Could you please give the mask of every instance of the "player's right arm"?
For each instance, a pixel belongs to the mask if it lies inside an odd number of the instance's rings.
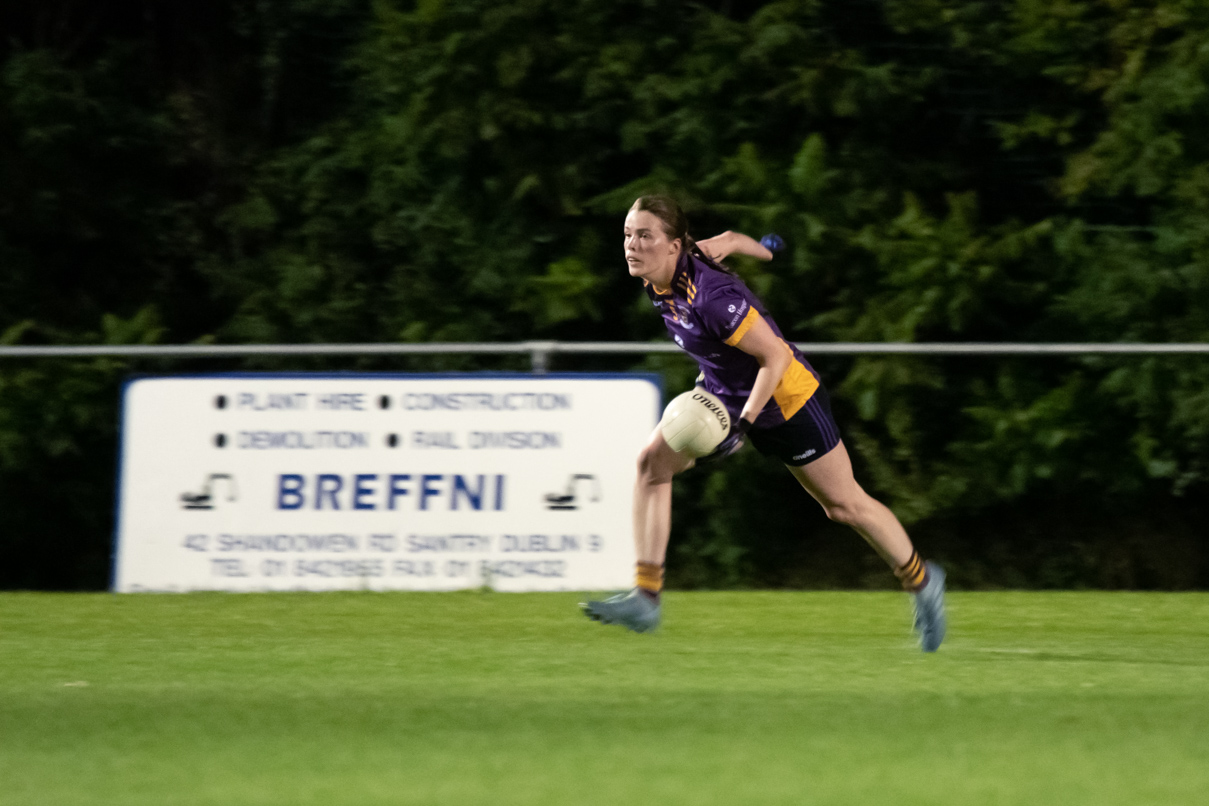
[[[758,313],[751,310],[752,321],[750,326],[736,343],[736,347],[756,359],[759,369],[748,399],[739,417],[753,424],[765,407],[792,361],[792,353]]]
[[[759,242],[741,232],[727,231],[714,237],[697,242],[697,244],[707,256],[716,261],[720,261],[732,254],[746,255],[767,261],[773,259],[773,253]]]

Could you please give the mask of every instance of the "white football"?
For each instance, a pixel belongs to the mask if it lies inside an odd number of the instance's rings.
[[[718,397],[700,388],[695,388],[674,398],[666,407],[658,427],[664,439],[674,451],[698,458],[710,454],[730,432],[731,418],[726,408]]]

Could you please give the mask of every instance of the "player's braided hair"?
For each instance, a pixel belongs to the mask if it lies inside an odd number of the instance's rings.
[[[691,254],[711,268],[729,274],[735,274],[728,267],[714,260],[704,253],[689,234],[687,217],[678,203],[671,196],[655,194],[641,196],[634,202],[632,209],[651,213],[660,219],[665,233],[670,240],[681,239],[684,251]]]

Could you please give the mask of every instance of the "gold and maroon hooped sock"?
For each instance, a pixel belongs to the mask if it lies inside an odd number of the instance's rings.
[[[664,570],[662,565],[644,562],[637,562],[636,587],[655,602],[659,601],[663,584],[663,578]]]
[[[895,576],[899,579],[904,589],[911,592],[916,592],[922,588],[926,582],[927,577],[926,568],[917,551],[913,551],[909,560],[894,571]]]

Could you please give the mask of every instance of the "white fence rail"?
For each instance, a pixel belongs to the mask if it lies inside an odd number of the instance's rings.
[[[221,345],[83,345],[61,346],[0,346],[0,358],[107,357],[132,358],[206,358],[256,356],[493,354],[529,354],[534,373],[547,372],[551,355],[560,354],[643,354],[679,352],[679,347],[669,342],[593,342],[526,341],[511,343],[448,342],[444,343],[284,344]],[[1209,343],[817,343],[801,342],[796,345],[807,355],[866,355],[889,354],[920,355],[1076,355],[1107,354],[1142,355],[1209,354]]]

